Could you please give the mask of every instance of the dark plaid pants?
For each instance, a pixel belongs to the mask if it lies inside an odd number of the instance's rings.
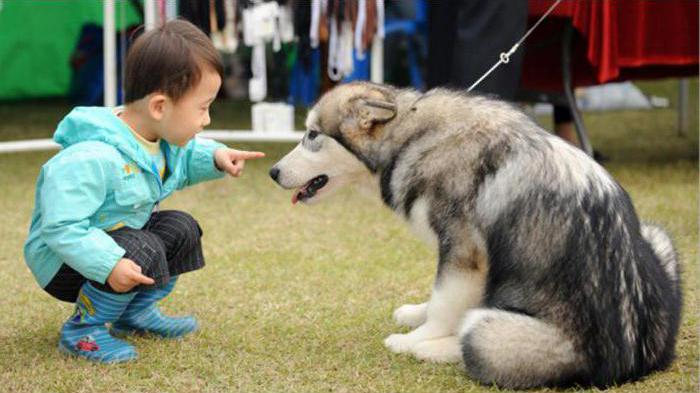
[[[142,229],[136,229],[125,227],[108,232],[118,245],[126,250],[125,258],[132,260],[141,267],[143,274],[154,279],[156,284],[150,285],[139,285],[133,289],[139,291],[161,287],[169,282],[170,277],[202,268],[204,264],[201,242],[202,230],[194,218],[185,212],[177,211],[163,211],[154,213]],[[63,264],[55,276],[44,289],[53,296],[63,301],[72,302],[76,300],[79,290],[87,279],[68,265]],[[115,292],[107,283],[101,284],[93,281],[92,284],[98,289],[110,292]]]

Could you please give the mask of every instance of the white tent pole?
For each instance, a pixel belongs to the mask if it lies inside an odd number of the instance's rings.
[[[293,142],[298,142],[304,136],[304,131],[284,132],[263,132],[247,130],[207,130],[197,135],[199,136],[224,142],[254,142],[277,143],[282,142],[286,143]],[[0,142],[0,154],[36,151],[58,150],[61,146],[51,139],[33,139],[31,140]]]
[[[156,26],[156,19],[157,17],[155,0],[144,0],[143,6],[144,8],[144,23],[146,31],[154,29]]]
[[[177,1],[172,0],[174,1],[167,1],[166,4],[166,20],[161,22],[165,23],[172,20],[177,19]]]
[[[116,84],[116,51],[115,20],[114,16],[115,12],[115,5],[114,0],[104,0],[103,7],[103,55],[104,63],[103,67],[104,77],[104,106],[108,107],[112,107],[116,106],[117,91]]]
[[[385,23],[384,14],[385,9],[384,0],[376,0],[377,30],[372,41],[370,71],[370,80],[375,83],[384,83],[383,67],[384,63],[383,50],[383,42],[385,37],[384,24]]]
[[[384,83],[383,70],[383,39],[376,34],[373,39],[371,50],[370,69],[370,80],[375,83]]]

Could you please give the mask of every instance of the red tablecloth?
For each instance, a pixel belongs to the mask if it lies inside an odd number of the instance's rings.
[[[564,0],[525,42],[525,55],[523,63],[523,87],[531,89],[560,91],[562,86],[561,61],[561,39],[564,23],[571,22],[579,37],[574,42],[572,57],[574,86],[592,85],[618,80],[698,75],[698,16],[699,2],[695,0]],[[555,2],[553,0],[529,0],[530,26]]]

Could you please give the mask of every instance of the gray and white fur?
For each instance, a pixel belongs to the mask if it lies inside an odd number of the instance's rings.
[[[543,130],[527,116],[506,102],[439,88],[426,93],[363,82],[341,85],[323,96],[308,114],[305,140],[272,168],[271,175],[285,189],[297,188],[294,201],[315,202],[346,182],[373,181],[379,186],[384,203],[407,221],[415,232],[438,250],[437,272],[430,299],[426,303],[399,307],[393,317],[399,324],[416,328],[407,334],[391,334],[384,343],[393,352],[406,353],[431,361],[463,361],[469,375],[481,382],[508,388],[578,385],[607,386],[637,379],[671,364],[681,313],[679,264],[669,237],[660,227],[641,224],[627,193],[603,168],[578,149]]]

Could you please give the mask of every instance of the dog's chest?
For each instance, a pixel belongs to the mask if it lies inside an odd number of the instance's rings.
[[[427,243],[430,247],[437,247],[438,241],[437,235],[430,223],[430,207],[426,198],[419,198],[414,202],[407,220],[413,232],[421,239]]]

